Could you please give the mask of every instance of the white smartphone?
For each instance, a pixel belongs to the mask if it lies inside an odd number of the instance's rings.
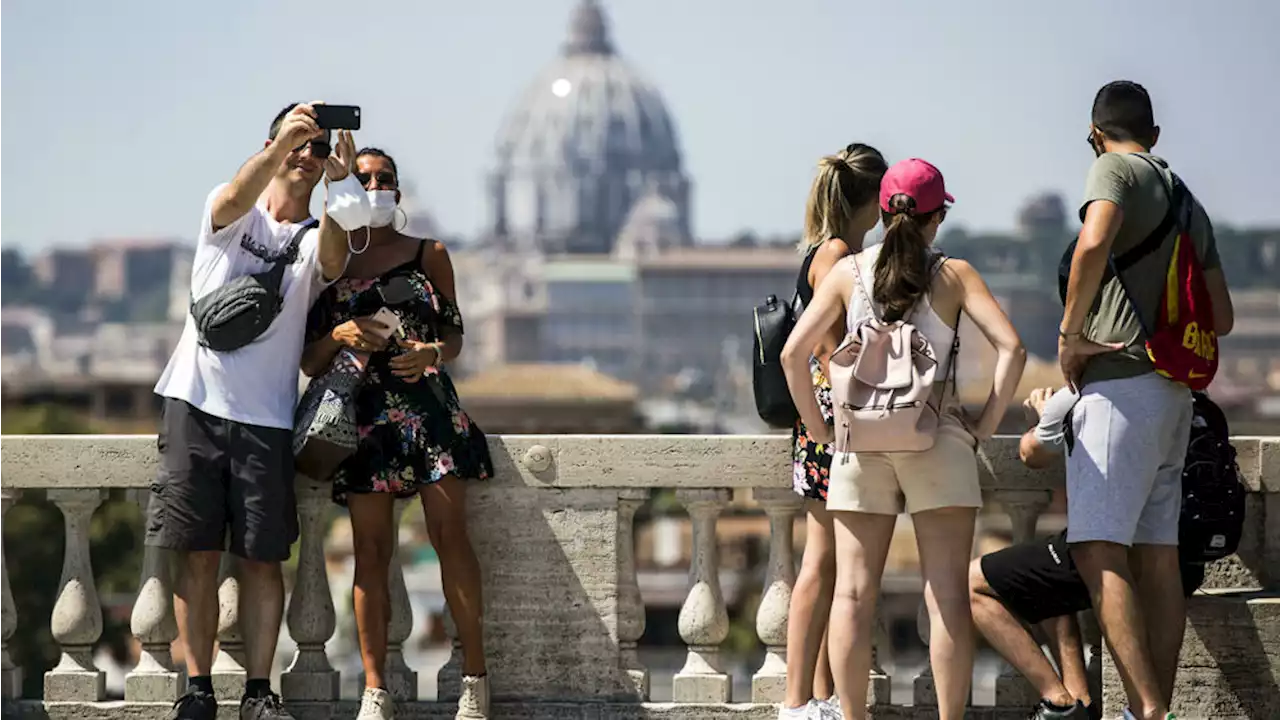
[[[399,331],[401,323],[397,315],[391,310],[384,306],[373,315],[372,319],[387,327],[387,330],[378,332],[384,339],[388,338],[392,335]]]

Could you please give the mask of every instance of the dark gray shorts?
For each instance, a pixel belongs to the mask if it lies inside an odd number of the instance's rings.
[[[220,551],[227,548],[225,531],[230,527],[230,553],[256,561],[283,561],[289,557],[291,545],[298,537],[291,431],[239,423],[209,415],[183,401],[165,397],[158,441],[160,468],[152,485],[145,544],[181,551]]]

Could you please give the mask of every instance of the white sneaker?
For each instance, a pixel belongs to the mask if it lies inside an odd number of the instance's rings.
[[[463,676],[461,694],[458,705],[458,710],[454,720],[489,720],[489,690],[486,676]]]
[[[811,701],[816,710],[815,717],[819,720],[844,720],[838,697],[834,695],[826,700],[821,700],[815,699]]]
[[[394,716],[394,703],[388,691],[380,688],[366,688],[363,694],[360,709],[356,720],[392,720]]]
[[[812,699],[805,705],[793,708],[788,707],[784,704],[779,706],[778,720],[818,720]]]

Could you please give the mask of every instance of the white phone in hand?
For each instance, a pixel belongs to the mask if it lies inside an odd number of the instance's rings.
[[[373,315],[372,319],[387,327],[385,331],[379,330],[377,333],[385,339],[390,337],[394,334],[399,331],[401,323],[397,315],[392,311],[384,306]]]

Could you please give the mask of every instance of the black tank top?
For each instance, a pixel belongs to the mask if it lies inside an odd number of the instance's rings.
[[[802,307],[806,307],[812,302],[814,290],[808,279],[808,276],[811,265],[821,245],[817,245],[809,250],[803,262],[798,275],[796,283],[796,293],[800,300]]]

